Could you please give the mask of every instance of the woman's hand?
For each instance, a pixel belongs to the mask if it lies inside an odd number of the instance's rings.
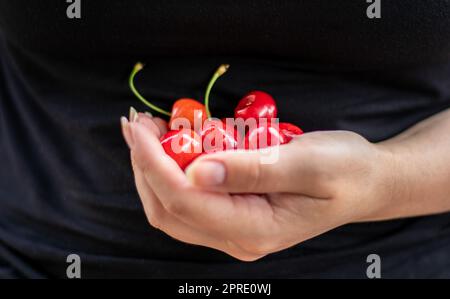
[[[292,246],[344,224],[377,218],[387,207],[395,188],[395,178],[389,171],[394,162],[390,151],[369,142],[357,134],[343,131],[310,133],[299,137],[289,144],[279,147],[279,159],[271,164],[263,164],[260,152],[223,152],[204,156],[196,160],[187,170],[186,176],[171,158],[166,155],[159,142],[164,125],[160,119],[154,119],[140,113],[138,117],[133,116],[134,122],[123,121],[123,132],[130,147],[136,185],[150,224],[177,239],[189,243],[215,248],[242,260],[251,261]]]

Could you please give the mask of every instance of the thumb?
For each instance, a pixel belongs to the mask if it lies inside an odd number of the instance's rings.
[[[307,164],[307,160],[297,148],[293,145],[289,144],[274,148],[265,149],[264,152],[260,151],[247,151],[221,152],[203,156],[194,161],[186,171],[189,180],[195,185],[212,191],[216,191],[232,193],[266,193],[285,192],[300,193],[309,191],[311,177],[308,172],[310,172],[310,168]],[[267,151],[278,151],[276,158],[267,163]]]

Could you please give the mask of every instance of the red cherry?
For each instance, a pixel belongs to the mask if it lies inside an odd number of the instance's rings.
[[[267,125],[259,125],[255,128],[251,130],[246,134],[244,143],[245,149],[249,150],[253,150],[258,149],[285,144],[286,142],[286,136],[275,126],[269,124]]]
[[[174,159],[183,171],[191,162],[202,154],[202,150],[201,139],[197,133],[192,130],[188,129],[183,129],[181,130],[174,130],[170,131],[161,137],[160,141],[167,155]]]
[[[235,118],[242,118],[246,120],[250,118],[253,118],[257,120],[260,118],[272,119],[277,117],[277,109],[275,101],[270,95],[264,92],[260,91],[253,91],[245,95],[240,101],[237,106],[235,110]]]
[[[285,136],[285,140],[287,144],[288,143],[295,137],[303,134],[304,133],[303,130],[296,126],[290,123],[279,123],[279,129],[281,133]]]
[[[237,132],[235,128],[226,128],[226,122],[218,120],[207,120],[200,134],[202,138],[203,149],[205,153],[211,153],[220,151],[236,149],[238,144],[237,139]]]
[[[187,120],[190,124],[190,129],[195,130],[195,123],[200,128],[203,124],[207,117],[206,109],[203,104],[193,99],[183,98],[176,101],[173,106],[172,111],[171,118],[169,124],[169,128],[174,129],[178,129],[177,127],[173,127],[174,122],[176,119],[183,118]]]

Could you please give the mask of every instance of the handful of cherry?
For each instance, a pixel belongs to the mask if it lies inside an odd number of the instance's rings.
[[[278,123],[276,103],[272,96],[262,91],[252,91],[246,94],[239,102],[234,112],[234,118],[219,119],[211,117],[209,106],[209,98],[211,90],[218,78],[222,76],[228,69],[229,65],[221,65],[214,74],[209,83],[206,91],[204,104],[189,98],[182,98],[173,103],[172,112],[165,111],[146,100],[136,89],[134,83],[135,76],[144,68],[139,62],[134,68],[129,80],[130,87],[134,94],[145,104],[153,110],[170,117],[168,132],[160,140],[165,151],[183,170],[200,155],[227,150],[255,150],[267,147],[282,145],[288,143],[296,136],[304,134],[300,128],[290,123]]]

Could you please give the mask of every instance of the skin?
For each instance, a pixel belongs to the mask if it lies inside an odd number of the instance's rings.
[[[165,123],[160,119],[141,114],[132,122],[122,119],[123,134],[130,148],[133,168],[137,188],[150,224],[182,242],[215,248],[243,261],[253,261],[275,252],[285,249],[345,224],[360,222],[384,220],[435,214],[450,211],[450,132],[450,109],[420,123],[392,139],[379,143],[371,143],[358,134],[345,131],[335,131],[307,133],[280,147],[280,159],[274,164],[260,164],[259,152],[222,152],[203,156],[195,161],[185,173],[164,152],[158,140],[165,131]]]

